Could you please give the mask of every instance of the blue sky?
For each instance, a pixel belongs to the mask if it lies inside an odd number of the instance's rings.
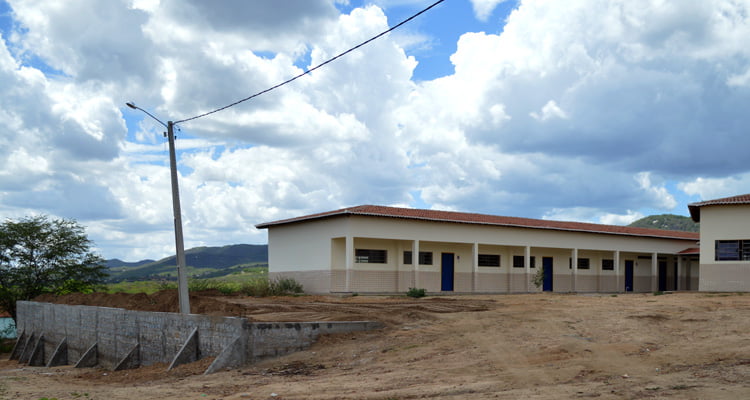
[[[361,204],[377,204],[624,225],[648,214],[686,214],[690,202],[750,192],[750,173],[744,149],[749,145],[747,104],[750,99],[750,50],[744,42],[750,34],[750,5],[726,0],[684,3],[631,0],[556,2],[536,0],[447,0],[400,29],[288,85],[227,110],[178,125],[178,159],[186,247],[266,242],[266,232],[253,228],[258,223]],[[282,9],[276,1],[78,0],[70,2],[0,0],[0,82],[0,157],[5,168],[0,173],[0,215],[9,219],[38,213],[81,221],[104,257],[131,260],[162,257],[174,253],[168,160],[162,126],[124,105],[131,100],[164,121],[185,119],[228,104],[279,83],[383,31],[432,3],[428,0],[286,0]]]

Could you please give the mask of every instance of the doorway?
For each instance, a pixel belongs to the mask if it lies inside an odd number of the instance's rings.
[[[633,292],[634,270],[634,262],[631,260],[625,260],[625,292]]]
[[[454,291],[454,253],[442,253],[441,260],[441,291]]]
[[[543,291],[553,291],[553,257],[542,257],[543,277],[544,275],[543,282]]]
[[[658,261],[658,291],[667,291],[667,261]]]

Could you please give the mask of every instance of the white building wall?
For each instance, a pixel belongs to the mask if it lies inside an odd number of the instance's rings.
[[[713,205],[701,207],[700,227],[701,231],[699,290],[704,291],[750,291],[750,261],[715,261],[715,240],[750,240],[750,205]]]
[[[636,262],[634,284],[635,291],[651,291],[651,264],[649,260],[637,259],[637,255],[648,256],[654,252],[674,254],[696,244],[690,240],[649,238],[595,233],[409,220],[405,219],[357,216],[345,216],[269,227],[269,272],[271,276],[289,275],[302,282],[307,292],[402,292],[414,285],[435,293],[441,289],[441,253],[454,253],[454,292],[522,292],[539,290],[530,283],[535,273],[542,268],[543,257],[553,257],[553,278],[554,292],[574,291],[586,292],[605,291],[620,291],[624,289],[625,259]],[[384,264],[350,262],[351,270],[347,271],[346,236],[352,237],[352,253],[357,249],[380,249],[388,251],[388,261]],[[433,264],[415,266],[403,263],[403,251],[411,251],[415,240],[419,240],[419,252],[433,252]],[[478,243],[478,254],[499,254],[501,267],[474,267],[473,244]],[[513,268],[513,256],[523,256],[530,245],[530,256],[535,257],[535,268]],[[578,258],[590,258],[589,270],[578,269],[575,275],[569,265],[573,249],[578,249]],[[619,267],[612,271],[601,270],[601,259],[614,259],[614,250],[620,250]],[[413,259],[418,261],[418,255],[412,254]]]
[[[338,251],[331,238],[346,235],[346,218],[317,220],[304,223],[274,226],[268,231],[269,278],[291,277],[300,282],[307,293],[327,293],[331,291],[332,269],[338,267],[332,263],[331,255]]]

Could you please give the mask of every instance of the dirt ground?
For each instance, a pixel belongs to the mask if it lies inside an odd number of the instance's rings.
[[[164,364],[117,372],[98,369],[48,368],[28,367],[7,360],[7,354],[0,357],[0,399],[187,399],[549,399],[574,398],[623,399],[750,399],[750,295],[701,293],[593,295],[550,294],[434,297],[415,300],[406,298],[357,296],[345,298],[317,296],[262,299],[229,297],[208,293],[193,295],[193,312],[243,316],[256,321],[379,320],[387,327],[378,331],[322,337],[311,349],[245,367],[206,376],[200,374],[212,360],[202,360],[166,373]],[[165,311],[161,309],[172,294],[137,297],[65,298],[52,300]]]

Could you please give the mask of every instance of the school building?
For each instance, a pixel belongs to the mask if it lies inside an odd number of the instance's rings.
[[[468,213],[365,205],[259,224],[256,228],[269,230],[269,275],[291,277],[302,283],[307,293],[401,293],[411,288],[425,288],[428,292],[489,293],[522,293],[540,291],[571,292],[643,292],[685,290],[720,291],[750,291],[750,194],[689,204],[692,219],[702,224],[700,233],[521,218]],[[532,282],[540,269],[544,275],[539,288]]]

